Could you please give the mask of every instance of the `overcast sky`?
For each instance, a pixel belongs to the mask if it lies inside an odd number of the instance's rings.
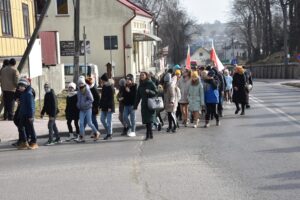
[[[186,8],[190,16],[194,17],[197,19],[199,23],[202,23],[207,22],[212,23],[216,20],[218,20],[222,22],[226,22],[230,17],[229,10],[230,12],[230,2],[233,0],[181,0],[182,3],[184,8]]]

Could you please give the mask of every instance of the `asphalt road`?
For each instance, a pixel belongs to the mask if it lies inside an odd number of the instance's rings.
[[[143,131],[139,131],[139,136],[133,139],[116,135],[112,141],[95,143],[90,141],[85,144],[68,143],[50,147],[41,146],[37,151],[18,151],[10,148],[8,143],[0,144],[0,200],[20,199],[41,200],[66,199],[79,200],[83,199],[92,200],[135,200],[149,199],[156,200],[290,200],[300,199],[300,107],[299,89],[283,86],[275,82],[271,83],[256,82],[251,99],[252,108],[246,111],[246,116],[234,115],[233,105],[226,105],[225,115],[220,127],[212,126],[208,129],[181,128],[177,134],[155,133],[155,140],[143,142]]]

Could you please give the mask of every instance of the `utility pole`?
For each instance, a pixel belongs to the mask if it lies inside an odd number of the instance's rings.
[[[74,2],[74,75],[73,80],[76,84],[77,83],[79,76],[79,71],[80,64],[79,66],[80,56],[80,0],[76,0],[72,1]]]
[[[87,69],[87,55],[86,44],[86,40],[87,38],[85,26],[83,28],[83,32],[84,46],[84,61],[85,69]]]

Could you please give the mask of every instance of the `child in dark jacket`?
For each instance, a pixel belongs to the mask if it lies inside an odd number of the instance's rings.
[[[18,83],[18,88],[21,93],[19,101],[19,108],[18,119],[19,117],[18,125],[18,129],[20,133],[20,137],[18,147],[18,149],[22,150],[31,149],[36,149],[38,148],[36,135],[35,132],[33,125],[35,109],[35,105],[34,96],[33,96],[31,87],[27,79],[23,78],[21,78]],[[31,140],[28,145],[28,143],[27,138],[28,140],[29,136]]]
[[[210,126],[209,121],[212,115],[215,117],[216,121],[216,125],[218,126],[220,125],[219,116],[217,111],[217,107],[219,103],[219,97],[218,82],[214,77],[216,76],[214,71],[210,70],[212,71],[206,72],[208,74],[204,76],[204,84],[203,89],[204,87],[204,92],[206,108],[205,125],[204,127],[207,128]]]
[[[57,100],[54,90],[49,87],[51,86],[47,83],[45,83],[44,86],[45,93],[44,102],[43,108],[41,112],[41,118],[43,118],[45,114],[46,113],[49,117],[48,125],[49,133],[49,139],[47,143],[45,145],[50,146],[48,145],[53,145],[59,143],[61,143],[61,139],[60,139],[58,130],[56,124],[56,118],[58,113],[58,109]],[[53,140],[53,136],[57,137],[55,138],[57,139]]]
[[[76,139],[79,135],[80,132],[79,127],[79,110],[77,107],[77,97],[76,84],[72,82],[68,86],[68,95],[66,99],[66,106],[65,113],[68,127],[69,133],[69,138],[66,140],[69,141]],[[76,133],[73,132],[72,121],[74,121],[74,124],[76,129]]]

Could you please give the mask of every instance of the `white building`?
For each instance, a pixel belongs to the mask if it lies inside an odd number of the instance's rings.
[[[202,48],[197,49],[191,56],[191,61],[196,61],[198,65],[206,65],[210,63],[210,52],[204,48],[200,47]]]
[[[153,65],[154,59],[154,52],[156,44],[161,39],[153,34],[154,30],[154,26],[153,15],[127,0],[86,0],[80,2],[80,12],[81,40],[83,40],[83,27],[85,26],[90,55],[89,53],[87,56],[88,63],[93,63],[98,66],[100,75],[107,71],[106,63],[113,63],[114,67],[113,71],[114,77],[122,77],[129,73],[136,74],[142,71],[149,71]],[[74,11],[73,0],[53,0],[51,4],[43,24],[41,31],[46,32],[58,32],[57,42],[59,51],[57,53],[59,58],[58,61],[68,66],[65,72],[73,73],[72,65],[73,61],[72,50],[72,41],[74,41]],[[80,63],[84,65],[84,56],[80,56]],[[113,50],[110,50],[111,46]]]

